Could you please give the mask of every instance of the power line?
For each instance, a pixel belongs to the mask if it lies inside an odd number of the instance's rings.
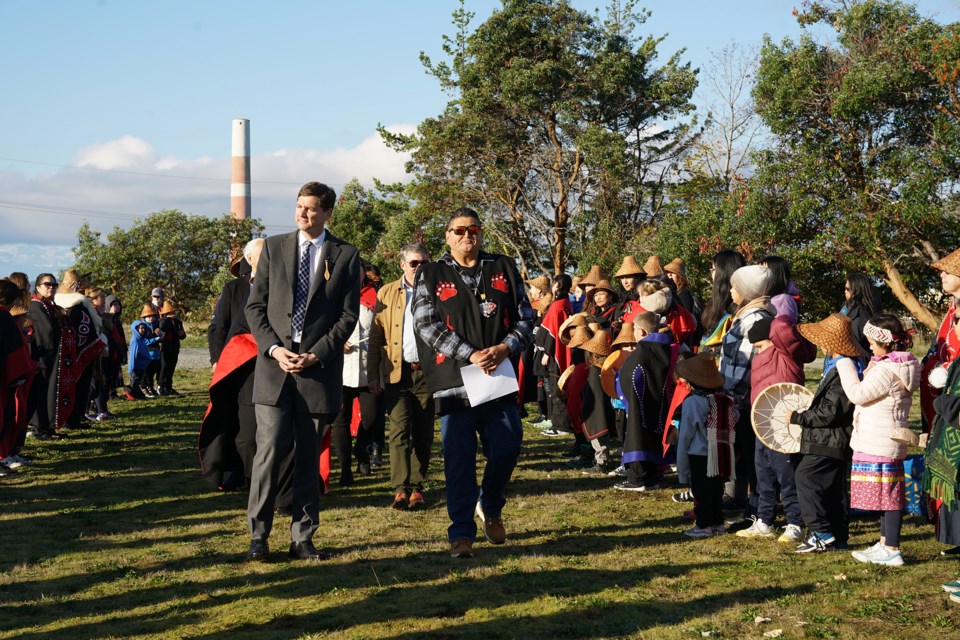
[[[0,157],[1,161],[69,169],[99,173],[130,175],[171,179],[191,180],[222,183],[231,183],[229,178],[215,178],[148,172],[140,172],[125,170],[96,168],[29,160],[18,159],[6,157]],[[251,184],[299,186],[304,182],[273,181],[265,180],[252,180]],[[342,187],[348,183],[326,183],[331,186]],[[365,188],[375,188],[375,184],[360,184]]]

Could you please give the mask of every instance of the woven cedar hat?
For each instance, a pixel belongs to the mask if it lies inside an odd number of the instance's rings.
[[[610,282],[605,279],[601,279],[586,295],[587,300],[594,304],[594,296],[597,291],[606,291],[612,299],[613,303],[619,299],[619,295],[612,287]]]
[[[570,348],[579,348],[583,345],[591,340],[593,336],[593,332],[586,326],[577,326],[567,342],[567,346]]]
[[[647,260],[643,268],[643,272],[649,277],[664,274],[664,268],[661,259],[655,255],[651,255]]]
[[[623,346],[635,345],[637,341],[634,335],[634,324],[631,322],[624,322],[620,329],[619,333],[611,343],[611,349],[617,349]]]
[[[958,249],[937,261],[931,264],[931,267],[936,270],[945,272],[953,275],[960,276],[960,249]]]
[[[63,276],[60,281],[58,286],[57,293],[67,293],[82,292],[82,289],[87,285],[74,269],[69,269],[64,271]]]
[[[604,278],[601,269],[598,265],[593,265],[587,275],[582,278],[579,283],[580,286],[587,285],[593,285],[595,286]]]
[[[166,299],[163,304],[160,310],[161,316],[173,313],[177,313],[176,309],[170,301],[169,299]]]
[[[664,271],[675,274],[687,279],[685,264],[684,260],[681,258],[676,258],[663,267]]]
[[[156,309],[150,304],[144,304],[140,317],[141,318],[157,315]]]
[[[545,275],[541,275],[537,277],[532,279],[526,280],[524,282],[531,286],[536,288],[542,292],[548,292],[550,287],[550,281]]]
[[[554,302],[554,298],[553,294],[548,292],[532,303],[532,308],[537,312],[542,314],[546,312],[550,305]]]
[[[591,339],[580,346],[581,350],[600,356],[608,356],[610,353],[610,333],[604,329],[600,329],[595,331]]]
[[[616,375],[630,354],[622,350],[614,350],[608,355],[601,368],[601,386],[606,394],[611,398],[618,398],[616,391]]]
[[[868,355],[853,336],[851,320],[847,316],[837,313],[833,313],[822,321],[815,323],[803,323],[798,325],[798,329],[801,335],[809,340],[826,352],[851,357],[864,357]]]
[[[638,264],[632,255],[626,255],[623,259],[621,266],[613,276],[615,278],[634,276],[643,274],[644,270]]]
[[[695,386],[706,389],[721,389],[724,385],[724,377],[718,370],[715,357],[707,352],[702,352],[694,357],[678,361],[675,366],[676,375],[688,381]]]
[[[559,329],[560,339],[564,344],[568,343],[574,331],[577,327],[586,326],[592,317],[583,312],[580,312],[571,316],[560,325]]]
[[[575,365],[570,365],[559,377],[557,385],[560,390],[563,391],[566,384],[570,377],[573,373],[575,369]]]

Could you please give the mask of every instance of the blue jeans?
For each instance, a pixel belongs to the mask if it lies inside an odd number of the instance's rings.
[[[479,501],[487,518],[500,516],[506,501],[505,488],[517,463],[522,441],[522,427],[516,402],[510,399],[489,402],[479,406],[452,412],[440,417],[446,487],[447,508],[451,523],[448,529],[448,537],[451,542],[464,538],[474,541],[476,537],[477,527],[474,517],[475,504]],[[478,434],[486,462],[481,487],[478,488],[476,474],[477,436]]]

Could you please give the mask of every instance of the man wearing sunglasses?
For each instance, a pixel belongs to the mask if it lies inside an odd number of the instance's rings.
[[[451,556],[461,558],[474,557],[473,544],[477,534],[474,512],[480,517],[485,539],[492,544],[504,544],[506,535],[501,516],[506,500],[504,491],[517,461],[523,437],[516,394],[471,407],[459,369],[473,363],[489,375],[508,357],[515,363],[532,338],[534,316],[513,258],[481,251],[482,228],[478,213],[466,207],[453,212],[448,222],[445,238],[449,250],[437,262],[421,265],[416,277],[413,304],[413,317],[418,339],[419,359],[441,423],[447,508],[451,523],[448,532]],[[476,454],[478,434],[486,461],[481,487],[476,481]]]
[[[386,410],[390,419],[389,438],[391,480],[394,496],[391,506],[399,510],[420,510],[427,507],[422,493],[434,437],[434,408],[420,362],[414,331],[411,303],[415,276],[421,265],[429,262],[428,250],[421,243],[409,243],[400,249],[401,278],[382,287],[378,293],[375,319],[369,336],[368,377],[370,391],[375,394],[384,393]]]

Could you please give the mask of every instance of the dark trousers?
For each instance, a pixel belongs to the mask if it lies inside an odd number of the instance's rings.
[[[413,370],[404,362],[401,373],[401,380],[395,384],[387,384],[384,391],[386,409],[390,420],[389,439],[391,482],[394,490],[407,489],[422,490],[427,474],[430,455],[434,439],[434,404],[426,385],[424,373],[420,370]]]
[[[559,396],[559,391],[558,387],[559,377],[551,374],[546,380],[549,405],[549,413],[548,417],[551,421],[554,429],[569,433],[573,431],[572,425],[567,410],[566,403]]]
[[[291,542],[303,542],[311,539],[319,525],[319,504],[321,480],[319,472],[319,456],[322,431],[333,415],[305,413],[298,408],[303,402],[292,375],[288,375],[280,394],[277,406],[255,404],[257,420],[257,449],[253,465],[247,512],[251,538],[255,540],[266,540],[271,533],[282,462],[292,451],[294,460],[292,500]]]
[[[161,353],[158,386],[164,390],[168,390],[172,389],[173,376],[179,359],[179,349],[163,349]]]
[[[881,513],[880,522],[880,532],[886,546],[891,547],[898,548],[900,543],[900,535],[902,524],[902,518],[903,512],[899,511],[886,511]]]
[[[775,522],[778,500],[782,502],[787,523],[803,528],[803,520],[797,494],[794,469],[790,461],[790,455],[774,451],[765,446],[760,440],[756,440],[755,449],[755,464],[757,480],[756,486],[759,499],[756,516],[764,523],[772,526]]]
[[[659,483],[659,475],[658,464],[653,462],[631,462],[626,464],[627,476],[628,481],[637,484],[641,484],[651,488]]]
[[[696,525],[701,528],[713,526],[722,526],[724,522],[722,503],[725,482],[728,478],[721,476],[707,477],[707,456],[688,455],[690,471],[690,485],[695,501],[694,511],[696,519]]]
[[[82,420],[87,412],[91,394],[91,382],[93,375],[93,366],[89,365],[80,375],[75,386],[75,401],[73,409],[67,420],[67,427],[72,428],[78,428]]]
[[[543,376],[538,376],[537,393],[537,403],[539,415],[544,416],[545,418],[549,416],[549,409],[547,389],[547,379]]]
[[[847,482],[850,462],[840,459],[812,454],[794,455],[796,485],[798,498],[804,523],[811,532],[832,533],[839,543],[846,543],[849,537],[849,504]]]
[[[341,465],[342,474],[349,472],[351,465],[351,437],[350,426],[352,421],[354,400],[358,398],[360,405],[361,421],[353,450],[359,463],[369,464],[370,459],[367,447],[373,441],[371,434],[384,419],[381,398],[369,392],[368,387],[353,387],[343,386],[343,405],[331,426],[334,451]]]
[[[756,495],[756,485],[755,448],[756,436],[753,430],[750,417],[751,411],[749,404],[743,404],[740,408],[740,417],[735,427],[736,438],[734,446],[736,478],[726,483],[726,494],[741,502],[745,502],[749,498]]]
[[[160,359],[151,359],[144,372],[143,378],[141,381],[141,385],[150,389],[154,390],[156,386],[156,381],[160,368]]]

